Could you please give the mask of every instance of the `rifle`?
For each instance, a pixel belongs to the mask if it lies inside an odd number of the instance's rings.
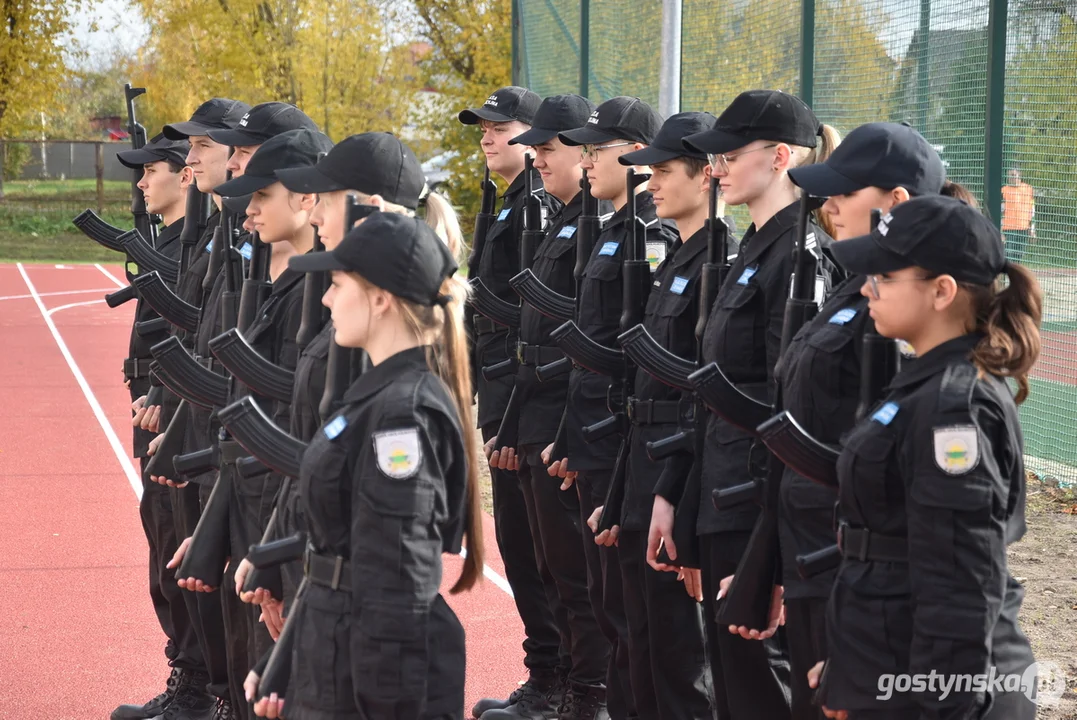
[[[135,227],[151,244],[155,244],[157,236],[157,227],[147,210],[144,195],[138,185],[141,180],[142,174],[140,170],[134,170],[132,175],[131,192],[132,197],[131,208]],[[136,119],[134,99],[146,92],[146,88],[135,88],[127,82],[124,86],[125,103],[128,121],[127,127],[132,149],[138,150],[145,146],[147,139],[146,130]]]
[[[181,249],[179,265],[181,276],[185,274],[193,259],[192,255],[205,226],[205,219],[208,214],[207,206],[211,201],[210,195],[201,193],[197,188],[196,184],[192,182],[188,188],[185,209],[184,224],[179,237]]]
[[[271,249],[269,245],[261,241],[256,231],[251,237],[251,255],[246,278],[244,279],[239,299],[239,307],[236,326],[240,332],[245,332],[256,319],[257,311],[267,299],[272,290],[272,282],[270,278],[270,261]]]
[[[151,353],[165,375],[159,378],[177,395],[192,404],[209,409],[226,405],[228,401],[229,391],[229,379],[210,370],[202,365],[190,355],[177,336],[172,336],[150,347]]]
[[[271,362],[259,354],[245,339],[238,328],[232,328],[209,341],[210,350],[228,372],[240,382],[260,395],[277,401],[286,402],[291,401],[295,377],[294,371],[288,370]]]
[[[769,455],[765,479],[761,483],[757,480],[713,493],[715,505],[722,508],[754,499],[762,504],[762,510],[717,617],[719,624],[763,628],[767,627],[772,594],[777,581],[779,564],[778,513],[781,483],[785,467],[778,457]],[[814,296],[814,288],[819,260],[807,250],[807,231],[811,197],[804,192],[800,203],[794,264],[790,295],[786,303],[781,344],[782,356],[796,332],[819,311]],[[774,415],[781,411],[781,390],[779,384],[775,394],[773,409]]]
[[[329,286],[330,276],[327,271],[317,273],[307,273],[304,282],[301,322],[297,332],[296,341],[300,349],[305,348],[317,335],[330,319],[330,311],[322,304],[322,299]],[[312,252],[323,252],[325,248],[315,226]]]
[[[129,258],[138,266],[139,274],[146,272],[157,272],[165,282],[174,286],[178,280],[180,268],[178,262],[156,250],[142,235],[138,229],[134,229],[118,237]]]
[[[507,329],[518,328],[520,321],[520,307],[502,299],[492,292],[479,277],[473,277],[469,281],[472,291],[470,295],[469,303],[475,311]],[[504,372],[500,372],[497,377],[509,374],[511,367]],[[484,375],[489,379],[495,379],[488,376],[484,369]]]
[[[703,449],[706,424],[706,409],[701,399],[696,395],[687,377],[703,363],[703,340],[710,309],[730,269],[728,227],[718,213],[719,184],[717,178],[711,178],[707,227],[707,256],[700,275],[699,313],[695,327],[696,355],[694,363],[679,357],[657,343],[641,323],[619,336],[618,340],[627,356],[643,370],[670,387],[693,394],[693,411],[690,425],[679,429],[675,435],[646,444],[648,455],[654,463],[677,454],[693,457],[680,498],[675,504],[674,541],[678,554],[676,561],[670,559],[664,546],[658,559],[663,563],[685,567],[699,567],[696,522],[700,501]],[[684,470],[683,463],[669,465],[665,471],[679,476]]]
[[[478,267],[485,244],[489,228],[493,221],[497,192],[496,184],[490,178],[490,171],[488,165],[484,169],[484,176],[481,186],[481,198],[480,211],[477,215],[472,242],[472,248],[467,264],[469,277],[474,278],[478,276]]]
[[[237,327],[238,321],[238,307],[240,291],[243,281],[243,264],[241,258],[237,259],[239,251],[235,244],[238,238],[238,231],[235,227],[235,214],[229,213],[226,219],[226,241],[221,249],[221,267],[220,271],[223,275],[224,287],[221,296],[220,306],[221,318],[221,329],[227,329]]]
[[[184,437],[184,432],[189,418],[189,406],[185,401],[181,400],[165,432],[162,441],[154,455],[148,462],[145,469],[145,476],[161,476],[174,480],[179,479],[179,474],[174,465],[173,460],[182,448]]]
[[[258,699],[265,699],[275,695],[280,698],[286,697],[290,681],[293,657],[298,631],[295,627],[299,621],[291,619],[300,617],[305,599],[306,582],[305,577],[298,590],[293,606],[279,638],[272,648],[269,658],[260,676],[258,691]],[[298,557],[289,558],[288,562],[302,559],[302,551]]]
[[[212,486],[216,480],[215,476],[209,475],[210,471],[220,468],[221,457],[219,448],[216,444],[208,448],[197,451],[175,456],[173,460],[173,464],[178,474],[197,484]]]
[[[191,332],[195,332],[198,326],[200,309],[188,303],[177,295],[172,289],[167,286],[159,274],[155,272],[136,276],[133,282],[133,288],[138,294],[159,316],[178,328]]]
[[[237,472],[240,477],[246,479],[264,476],[273,470],[267,466],[255,457],[249,456],[236,461],[236,466]]]
[[[295,438],[277,426],[273,421],[259,406],[254,398],[247,396],[218,411],[218,420],[231,436],[248,452],[268,467],[288,476],[299,478],[300,462],[308,444]]]
[[[88,237],[104,247],[115,252],[123,252],[123,248],[118,239],[125,231],[102,220],[93,210],[87,209],[75,217],[71,222]]]

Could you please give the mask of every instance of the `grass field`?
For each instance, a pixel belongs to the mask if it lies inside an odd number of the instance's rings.
[[[101,247],[85,236],[71,224],[71,219],[87,208],[97,210],[96,181],[91,179],[56,181],[9,181],[4,183],[4,197],[0,202],[0,261],[116,262],[116,253]],[[125,228],[131,227],[130,204],[130,184],[118,181],[106,181],[105,186],[105,203],[100,214],[106,222]]]

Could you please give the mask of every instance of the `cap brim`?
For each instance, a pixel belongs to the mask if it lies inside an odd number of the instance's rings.
[[[214,193],[223,197],[237,197],[245,195],[250,195],[257,191],[269,186],[278,181],[276,177],[264,177],[252,176],[246,174],[240,177],[235,178],[218,186],[213,189]]]
[[[248,194],[249,195],[231,196],[222,196],[222,202],[224,206],[231,211],[238,214],[245,215],[252,196]]]
[[[723,154],[741,148],[754,140],[752,139],[719,130],[713,129],[686,136],[682,141],[684,147],[695,152],[713,154]]]
[[[835,170],[825,163],[817,163],[789,170],[790,180],[810,195],[817,197],[830,197],[848,194],[864,188],[866,186],[843,175]]]
[[[191,121],[186,121],[163,126],[162,131],[166,138],[173,140],[183,140],[193,136],[208,136],[211,131],[220,129],[222,128],[206,125]]]
[[[893,272],[912,266],[916,264],[905,257],[883,247],[879,243],[879,234],[874,232],[870,234],[832,243],[830,249],[838,263],[849,273],[865,275]]]
[[[264,144],[266,138],[249,134],[240,130],[234,129],[210,129],[207,133],[212,140],[220,144],[235,147],[246,147]]]
[[[517,145],[534,146],[546,143],[558,137],[558,131],[532,127],[533,128],[509,140],[508,144],[513,145]]]
[[[342,271],[347,270],[331,251],[322,251],[318,252],[310,252],[289,258],[288,269],[301,273],[322,272],[335,270]]]
[[[466,125],[476,125],[482,120],[493,122],[510,122],[515,118],[484,108],[465,109],[459,113],[458,118],[460,122]]]
[[[582,127],[562,132],[557,135],[563,144],[573,146],[590,145],[617,139],[619,137],[592,127]]]
[[[165,160],[168,158],[162,153],[157,153],[153,151],[142,149],[117,152],[116,156],[117,160],[126,167],[133,169],[141,169],[144,165]]]
[[[677,152],[650,146],[640,150],[627,153],[618,157],[618,162],[623,165],[628,166],[649,166],[675,159],[681,157],[685,157],[685,152]]]
[[[276,177],[289,191],[301,193],[324,193],[349,189],[347,186],[325,175],[315,166],[283,169],[276,171]]]

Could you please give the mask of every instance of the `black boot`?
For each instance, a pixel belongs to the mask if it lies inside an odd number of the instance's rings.
[[[562,704],[566,688],[564,683],[557,674],[543,675],[532,674],[531,678],[510,696],[511,703],[504,707],[489,709],[481,715],[481,720],[556,720],[558,716],[558,708]]]
[[[117,707],[111,714],[111,720],[146,720],[161,715],[171,702],[181,682],[181,678],[185,671],[173,668],[167,681],[165,691],[149,701],[142,705],[136,705],[128,704]]]
[[[223,699],[218,699],[215,710],[215,715],[213,716],[213,720],[237,720],[238,716],[235,712],[233,707],[230,701]]]
[[[566,692],[564,701],[559,709],[559,720],[610,720],[606,704],[606,689],[599,687],[573,686]]]
[[[215,698],[205,690],[210,678],[205,673],[185,673],[176,692],[173,700],[166,709],[160,720],[214,720]]]
[[[472,710],[472,717],[476,719],[482,718],[487,711],[494,710],[502,710],[520,701],[524,696],[529,694],[535,689],[544,692],[557,681],[557,674],[552,671],[532,671],[527,681],[523,683],[504,700],[489,698],[479,700]]]

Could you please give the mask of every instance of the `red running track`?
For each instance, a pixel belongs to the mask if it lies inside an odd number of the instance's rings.
[[[137,474],[121,460],[130,454],[130,402],[120,369],[127,350],[134,303],[110,310],[101,299],[122,281],[122,268],[115,266],[0,265],[0,422],[0,716],[12,720],[104,719],[120,702],[145,701],[159,692],[169,672],[163,654],[164,638],[151,609],[147,590],[146,545],[138,514]],[[460,570],[459,557],[445,557],[445,596],[467,629],[467,711],[479,696],[505,696],[524,675],[521,644],[524,632],[507,589],[491,520],[486,517],[487,580],[472,592],[452,597],[446,592]],[[60,349],[63,343],[69,352],[70,364]]]

